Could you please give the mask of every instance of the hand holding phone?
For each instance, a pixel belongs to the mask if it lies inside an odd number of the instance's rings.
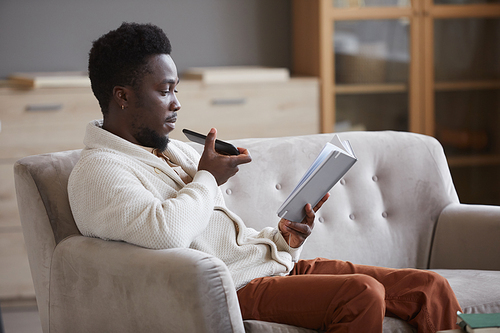
[[[219,153],[225,155],[239,155],[240,153],[238,149],[233,145],[227,142],[220,140],[216,139],[215,144],[215,150]],[[187,129],[182,129],[183,132],[189,140],[204,145],[207,136]]]
[[[205,147],[198,164],[198,170],[204,170],[209,172],[213,175],[219,186],[223,184],[238,172],[240,164],[249,163],[252,159],[248,151],[243,148],[237,148],[230,144],[216,139],[216,130],[212,129],[207,136],[191,131],[184,129],[183,131],[188,138],[193,141],[199,143],[204,144]]]

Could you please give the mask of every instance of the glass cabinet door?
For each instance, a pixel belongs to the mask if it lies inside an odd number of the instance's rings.
[[[500,204],[500,0],[293,0],[293,66],[294,74],[318,76],[320,81],[321,132],[353,130],[395,130],[416,132],[436,137],[444,147],[457,191],[463,203]]]
[[[407,18],[399,19],[381,19],[377,20],[337,21],[333,22],[334,56],[334,84],[336,122],[335,131],[352,130],[409,130],[409,92],[408,88],[410,57],[409,46],[410,24]]]
[[[461,202],[468,203],[500,204],[500,18],[450,18],[450,19],[434,19],[434,99],[435,135],[444,147]]]

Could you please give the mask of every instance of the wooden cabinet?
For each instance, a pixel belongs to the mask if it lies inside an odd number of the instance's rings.
[[[218,137],[224,140],[254,137],[272,137],[302,135],[319,133],[319,84],[317,78],[293,78],[288,81],[282,82],[245,83],[223,84],[204,84],[200,81],[192,80],[181,80],[178,86],[178,97],[182,107],[179,113],[176,129],[170,136],[176,139],[187,141],[181,130],[185,128],[207,134],[211,127],[216,127],[218,131]]]
[[[19,90],[10,88],[0,88],[0,225],[0,299],[31,298],[35,296],[17,207],[13,173],[13,165],[18,159],[30,155],[65,150],[83,148],[83,137],[86,125],[90,120],[101,118],[101,113],[97,102],[89,88]]]
[[[103,118],[97,101],[89,88],[80,88],[20,90],[9,88],[0,88],[0,287],[0,299],[35,297],[17,207],[12,165],[19,159],[29,155],[83,148],[83,140],[85,128],[90,120]],[[187,142],[180,129],[185,128],[207,133],[211,127],[217,127],[221,139],[232,139],[248,137],[270,137],[319,133],[319,84],[316,78],[294,78],[286,82],[218,85],[205,85],[197,81],[181,80],[178,96],[182,105],[177,124],[177,128],[170,136]]]
[[[500,204],[500,47],[500,0],[293,0],[293,74],[298,75],[317,75],[321,80],[321,131],[326,132],[354,129],[373,130],[404,130],[435,136],[444,146],[460,198],[467,203]]]

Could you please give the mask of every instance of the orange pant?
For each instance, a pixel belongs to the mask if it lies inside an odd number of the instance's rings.
[[[384,316],[398,317],[417,327],[419,332],[433,332],[455,328],[456,313],[461,310],[457,300],[446,279],[435,273],[429,271],[412,269],[393,269],[360,265],[336,260],[317,259],[299,261],[288,276],[256,278],[238,291],[238,296],[243,318],[281,323],[329,332],[382,332],[382,325]]]

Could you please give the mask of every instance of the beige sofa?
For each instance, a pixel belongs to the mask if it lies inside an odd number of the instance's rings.
[[[69,151],[23,158],[14,166],[19,208],[44,332],[312,332],[301,328],[256,321],[242,321],[233,283],[225,265],[218,259],[197,251],[188,249],[150,250],[128,244],[84,237],[79,234],[69,208],[66,189],[68,176],[79,157],[80,151]],[[340,134],[342,138],[350,140],[359,160],[347,175],[331,191],[332,196],[318,214],[316,227],[304,247],[302,258],[325,257],[347,260],[357,263],[393,267],[409,267],[435,270],[449,280],[465,312],[500,312],[500,206],[460,205],[441,145],[433,138],[415,134],[396,132],[352,132]],[[248,225],[257,229],[278,223],[276,211],[324,144],[332,138],[331,133],[300,137],[236,140],[235,144],[249,148],[254,162],[240,167],[240,172],[222,187],[228,206],[243,218]],[[412,332],[412,328],[402,321],[387,317],[384,322],[384,332]]]

